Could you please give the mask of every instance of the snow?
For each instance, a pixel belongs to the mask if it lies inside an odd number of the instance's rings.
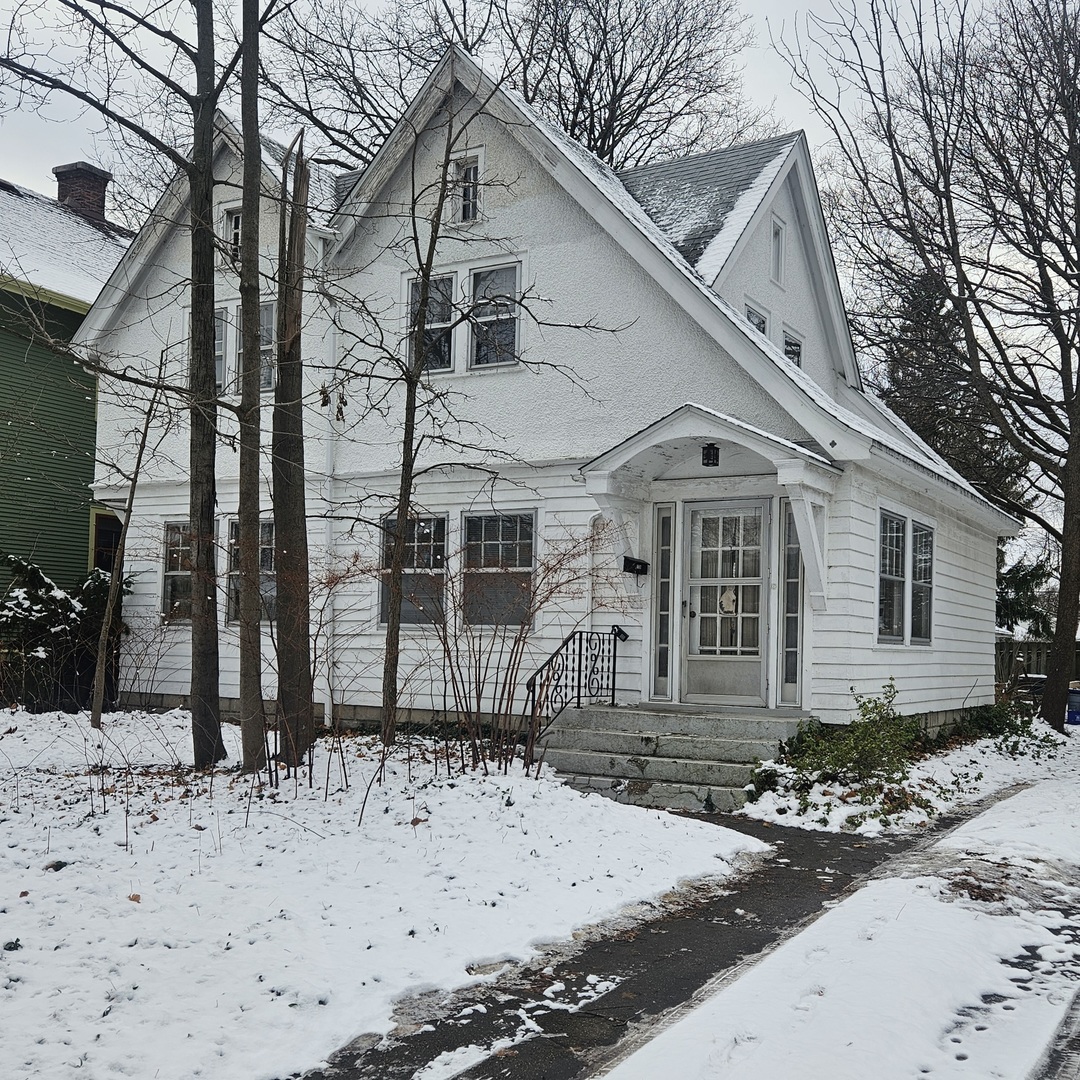
[[[3,236],[0,240],[0,275],[89,304],[93,302],[131,241],[122,236],[98,226],[49,198],[13,184],[2,182],[0,186],[0,218],[3,222]]]
[[[1051,762],[1000,758],[986,744],[969,752],[988,787],[1023,779],[1033,785],[1001,801],[909,860],[899,877],[873,881],[786,942],[732,984],[721,988],[607,1073],[609,1080],[644,1080],[663,1075],[688,1080],[823,1078],[834,1080],[907,1080],[925,1075],[940,1080],[986,1080],[1025,1077],[1037,1066],[1066,1014],[1080,979],[1080,844],[1076,797],[1080,771],[1080,739],[1073,739]]]
[[[790,146],[784,146],[740,196],[724,220],[722,227],[709,243],[696,263],[695,269],[704,281],[711,285],[716,279],[727,262],[740,238],[753,219],[762,201],[772,186],[781,168],[790,156]]]
[[[378,757],[370,740],[345,739],[348,790],[338,761],[319,744],[312,787],[288,781],[271,790],[235,773],[194,774],[188,769],[190,737],[187,714],[114,714],[99,736],[84,716],[2,712],[0,721],[0,994],[0,1058],[5,1076],[64,1078],[269,1078],[316,1066],[332,1051],[361,1034],[393,1030],[395,1001],[425,989],[447,990],[490,977],[502,962],[533,958],[541,948],[635,905],[646,905],[683,879],[728,876],[740,854],[765,851],[765,845],[726,829],[576,794],[548,777],[452,775],[421,745],[392,759],[384,785],[372,785]],[[431,1065],[430,1078],[457,1072],[446,1062]],[[235,761],[239,732],[226,727],[227,744]]]

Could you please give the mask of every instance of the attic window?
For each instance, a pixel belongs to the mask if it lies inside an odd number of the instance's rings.
[[[785,256],[785,226],[780,220],[772,218],[770,257],[770,277],[775,284],[783,286],[784,282]]]
[[[456,162],[456,179],[458,199],[457,218],[460,222],[472,222],[480,217],[480,185],[479,181],[480,167],[478,158],[472,157]]]
[[[802,350],[802,341],[791,333],[785,331],[783,342],[783,349],[785,357],[801,368]]]
[[[746,317],[749,323],[757,330],[764,335],[767,335],[768,322],[767,316],[760,311],[749,304],[747,304],[745,308]]]

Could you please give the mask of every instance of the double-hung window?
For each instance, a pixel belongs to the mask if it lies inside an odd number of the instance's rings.
[[[163,617],[167,620],[186,620],[191,618],[192,558],[192,535],[188,522],[173,522],[165,524],[163,588]]]
[[[404,571],[402,578],[401,624],[429,624],[443,621],[444,615],[445,566],[446,560],[446,518],[437,516],[422,516],[408,519],[406,523]],[[390,569],[397,524],[396,519],[388,518],[383,520],[383,568]],[[385,577],[381,584],[380,609],[381,622],[386,622],[390,604],[390,583]]]
[[[878,638],[880,642],[928,644],[932,638],[933,552],[934,545],[933,530],[930,526],[884,510],[880,516],[879,545],[879,603]]]
[[[532,513],[514,514],[467,514],[464,520],[465,538],[464,552],[463,619],[470,625],[525,625],[531,621],[533,601],[534,536],[534,517]]]
[[[275,527],[273,521],[260,521],[258,558],[259,588],[262,609],[261,614],[262,621],[273,621],[276,617]],[[233,519],[229,525],[228,588],[227,620],[231,622],[240,618],[240,582],[239,522]]]
[[[238,263],[241,257],[242,229],[242,213],[238,210],[229,210],[225,211],[224,223],[225,243],[228,260],[234,264]]]
[[[416,331],[424,284],[419,278],[410,282],[409,350],[415,363],[417,350],[422,349],[422,371],[439,371],[451,369],[453,360],[452,346],[454,313],[454,275],[444,275],[428,279],[427,304],[422,337],[418,340]]]
[[[274,389],[276,382],[276,302],[271,301],[260,304],[260,390],[269,391]],[[237,308],[237,377],[241,379],[244,368],[242,308]]]
[[[214,313],[214,348],[215,382],[217,393],[221,393],[225,385],[226,365],[227,311],[223,309],[216,309]]]
[[[472,274],[472,338],[471,367],[485,367],[516,362],[518,358],[518,314],[517,310],[518,286],[518,265],[479,269]]]

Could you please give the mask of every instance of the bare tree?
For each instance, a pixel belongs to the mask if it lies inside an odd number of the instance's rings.
[[[1056,627],[1043,715],[1058,730],[1063,726],[1066,694],[1073,667],[1080,584],[1080,312],[1075,301],[1080,280],[1080,7],[1057,0],[997,0],[978,10],[960,0],[871,0],[864,4],[844,0],[829,18],[810,18],[804,38],[787,51],[796,79],[836,137],[833,164],[836,233],[856,278],[856,315],[881,321],[880,337],[904,317],[897,300],[919,275],[930,275],[943,289],[942,308],[954,312],[957,334],[946,343],[980,405],[979,413],[1032,468],[1033,486],[1060,507],[1060,525],[1042,516],[1062,547]]]
[[[44,106],[53,94],[65,95],[96,112],[109,125],[136,138],[166,159],[187,180],[191,246],[190,289],[191,298],[189,412],[190,525],[192,541],[191,633],[192,661],[190,696],[195,764],[205,767],[224,756],[220,724],[216,556],[215,552],[215,473],[217,406],[214,353],[215,332],[213,159],[216,105],[237,61],[236,53],[220,67],[216,57],[217,31],[213,0],[190,0],[181,14],[176,3],[149,11],[104,0],[47,0],[19,7],[9,21],[5,51],[0,56],[0,85],[11,106]]]
[[[322,159],[348,169],[370,160],[447,47],[455,46],[483,61],[496,80],[515,89],[543,115],[616,169],[656,158],[710,150],[776,132],[767,110],[751,106],[742,90],[739,58],[752,39],[735,0],[704,4],[688,0],[474,0],[452,5],[432,0],[400,0],[374,13],[343,0],[325,3],[292,6],[270,33],[273,44],[264,72],[279,114],[302,117],[322,134]]]

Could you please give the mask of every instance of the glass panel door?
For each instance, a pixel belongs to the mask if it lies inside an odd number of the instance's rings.
[[[765,614],[762,596],[766,580],[766,513],[763,504],[748,506],[709,506],[689,509],[689,532],[686,699],[764,704],[764,667],[762,661],[765,638]]]

